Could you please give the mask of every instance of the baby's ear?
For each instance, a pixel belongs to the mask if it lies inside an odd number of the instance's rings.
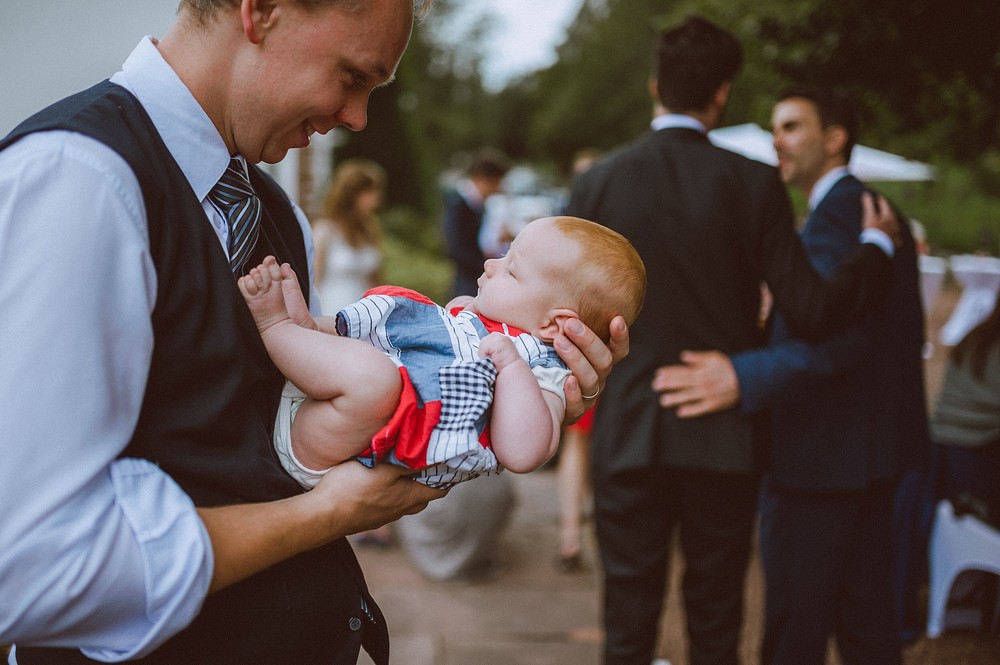
[[[546,319],[543,323],[539,330],[539,337],[548,342],[552,342],[559,334],[563,332],[563,327],[567,319],[572,318],[579,318],[576,312],[572,310],[564,308],[558,308],[550,311]]]

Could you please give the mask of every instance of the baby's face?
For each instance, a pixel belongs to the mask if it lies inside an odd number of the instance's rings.
[[[573,291],[572,282],[580,252],[579,248],[564,237],[549,219],[541,219],[530,223],[515,238],[508,252],[503,258],[486,260],[483,275],[478,279],[479,291],[473,305],[474,310],[488,318],[510,324],[537,335],[540,327],[548,323],[557,308],[575,309],[574,303],[570,302]]]

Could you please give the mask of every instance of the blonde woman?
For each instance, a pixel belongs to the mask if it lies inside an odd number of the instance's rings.
[[[344,306],[360,299],[367,290],[377,284],[382,258],[381,230],[376,212],[381,204],[386,180],[384,170],[373,161],[362,159],[350,159],[344,161],[336,170],[328,188],[320,214],[312,224],[316,251],[315,262],[316,287],[325,313],[334,313]]]

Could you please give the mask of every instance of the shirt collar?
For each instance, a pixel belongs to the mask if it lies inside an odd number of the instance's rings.
[[[479,190],[470,179],[462,179],[456,184],[456,189],[459,193],[473,209],[481,209],[484,205],[484,200],[482,195]]]
[[[810,210],[815,209],[836,183],[844,177],[851,174],[846,166],[838,166],[825,173],[816,183],[811,190],[809,198],[809,206]]]
[[[655,131],[668,128],[686,128],[695,130],[703,134],[707,133],[706,127],[698,120],[690,116],[682,114],[667,113],[659,115],[653,118],[651,122],[651,128]]]
[[[196,99],[159,52],[154,39],[146,36],[127,58],[120,71],[111,77],[111,81],[130,91],[141,103],[167,148],[179,166],[200,201],[205,199],[227,168],[230,158],[229,151],[217,129]]]

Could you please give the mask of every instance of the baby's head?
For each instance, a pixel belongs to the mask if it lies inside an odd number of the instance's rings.
[[[566,317],[577,317],[607,343],[610,336],[610,321],[621,314],[630,326],[641,311],[645,293],[646,271],[638,253],[623,236],[596,223],[573,217],[560,216],[538,219],[528,224],[515,238],[507,254],[503,258],[487,260],[473,308],[485,317],[510,324],[550,341],[556,337]]]

